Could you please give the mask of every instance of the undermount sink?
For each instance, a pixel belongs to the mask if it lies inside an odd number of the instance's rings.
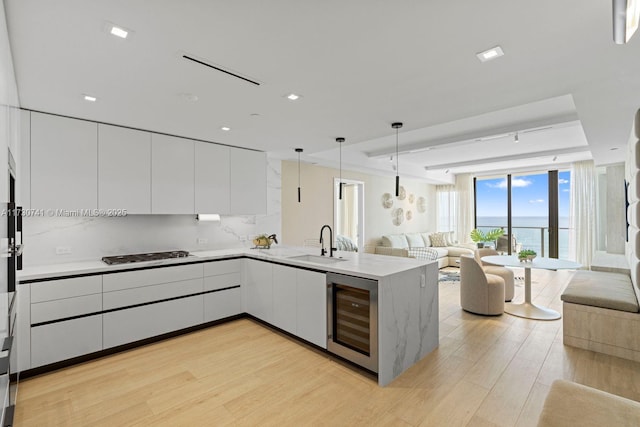
[[[301,255],[297,256],[289,257],[289,259],[303,261],[325,264],[331,264],[343,261],[346,259],[325,256],[309,255]]]

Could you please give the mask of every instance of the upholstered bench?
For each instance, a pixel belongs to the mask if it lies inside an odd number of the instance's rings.
[[[634,285],[628,275],[617,273],[581,270],[576,272],[561,297],[563,304],[563,340],[564,344],[632,360],[640,361],[640,310]]]
[[[552,385],[544,403],[543,409],[539,418],[538,427],[554,427],[577,426],[583,427],[598,426],[634,427],[640,425],[640,403],[596,389],[564,380],[556,380]]]

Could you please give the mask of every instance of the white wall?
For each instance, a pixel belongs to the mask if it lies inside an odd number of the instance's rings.
[[[407,199],[401,201],[393,197],[394,204],[393,209],[386,209],[382,206],[382,196],[386,193],[395,194],[395,178],[371,175],[343,170],[342,178],[365,182],[365,251],[372,252],[382,235],[409,232],[436,231],[435,186],[416,180],[401,178],[401,185],[406,189]],[[282,233],[284,243],[297,246],[303,245],[306,239],[319,239],[319,231],[323,224],[333,225],[334,206],[333,187],[334,178],[339,177],[339,170],[321,167],[305,163],[301,164],[302,203],[297,203],[298,169],[298,162],[282,161]],[[401,206],[405,214],[407,210],[412,210],[412,220],[405,219],[398,227],[392,223],[392,210]],[[417,212],[416,201],[420,196],[426,199],[426,213]],[[414,203],[409,203],[408,198],[409,193],[414,195]]]
[[[251,241],[255,235],[262,233],[275,233],[280,236],[281,217],[280,212],[280,161],[268,159],[267,194],[268,206],[266,215],[240,216],[223,216],[220,223],[199,223],[193,215],[131,215],[126,217],[96,218],[33,217],[24,219],[24,238],[25,246],[23,260],[25,267],[48,264],[53,264],[85,260],[99,260],[103,256],[171,250],[186,250],[191,251],[228,248],[249,247],[253,246]],[[56,255],[56,248],[62,246],[71,247],[72,254]],[[209,239],[207,244],[197,244],[197,238]],[[247,237],[249,241],[241,242],[242,237]]]

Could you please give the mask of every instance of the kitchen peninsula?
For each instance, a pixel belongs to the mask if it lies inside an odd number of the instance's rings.
[[[438,346],[438,298],[437,264],[413,259],[338,251],[334,258],[322,257],[308,248],[279,247],[267,250],[237,249],[197,252],[186,257],[119,265],[107,265],[99,260],[28,268],[20,273],[20,370],[25,371],[55,369],[60,363],[78,361],[90,355],[96,356],[157,336],[247,314],[326,350],[327,344],[327,293],[326,273],[330,273],[377,282],[377,370],[379,386],[387,384]]]

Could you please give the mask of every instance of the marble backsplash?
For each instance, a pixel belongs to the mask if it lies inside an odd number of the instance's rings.
[[[267,215],[222,216],[220,222],[200,222],[195,219],[195,215],[131,215],[124,217],[29,217],[23,219],[25,245],[23,260],[24,267],[99,259],[104,256],[157,251],[180,250],[192,251],[247,247],[253,246],[251,241],[256,234],[265,233],[281,235],[281,177],[280,160],[269,159],[267,171]],[[71,254],[56,254],[56,249],[62,247],[71,248]],[[198,243],[199,239],[205,239],[207,243]]]

